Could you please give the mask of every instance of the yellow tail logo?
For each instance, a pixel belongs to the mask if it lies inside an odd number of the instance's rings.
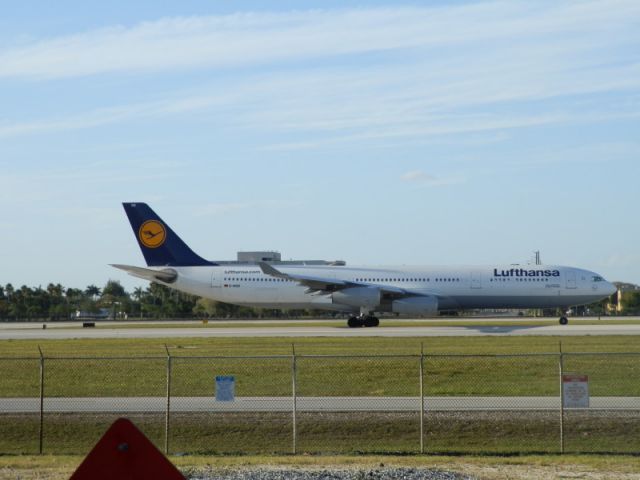
[[[138,235],[140,242],[145,246],[149,248],[156,248],[161,246],[164,242],[166,238],[166,231],[164,225],[158,221],[154,220],[147,220],[141,226]]]

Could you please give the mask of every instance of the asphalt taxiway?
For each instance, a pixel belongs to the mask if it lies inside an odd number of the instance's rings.
[[[528,410],[559,410],[561,406],[560,396],[486,397],[461,397],[439,396],[423,398],[425,411],[505,411]],[[167,397],[78,397],[76,398],[45,398],[43,404],[44,411],[48,413],[91,413],[98,412],[109,413],[164,412],[167,407]],[[302,412],[402,412],[419,411],[421,407],[420,397],[296,397],[296,410]],[[232,401],[217,401],[213,395],[209,397],[171,397],[170,409],[174,412],[290,412],[292,408],[292,397],[237,397]],[[640,406],[640,397],[590,397],[588,410],[638,410]],[[38,413],[40,408],[40,398],[1,398],[0,403],[0,413]]]
[[[96,328],[83,328],[81,323],[66,322],[57,324],[49,323],[45,329],[41,323],[8,323],[0,324],[0,340],[17,339],[58,339],[157,338],[232,337],[414,337],[497,336],[575,336],[640,335],[640,324],[629,323],[617,324],[607,320],[597,324],[570,324],[565,326],[523,321],[500,326],[501,319],[484,318],[480,321],[461,320],[452,326],[429,326],[424,324],[404,326],[394,326],[392,321],[377,328],[358,328],[352,329],[345,326],[321,325],[315,320],[311,326],[301,326],[301,321],[291,322],[291,327],[281,320],[272,326],[264,322],[242,322],[242,326],[228,326],[229,322],[224,325],[197,326],[192,322],[177,327],[175,323],[165,326],[148,325],[143,327],[129,322],[126,328],[119,328],[116,322],[102,323]],[[496,322],[496,325],[485,325],[489,322]]]

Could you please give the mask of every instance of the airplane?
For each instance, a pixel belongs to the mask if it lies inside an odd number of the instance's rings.
[[[597,273],[585,269],[552,265],[463,266],[387,267],[348,266],[343,262],[310,265],[302,263],[208,261],[199,256],[145,203],[122,203],[146,262],[147,268],[120,264],[111,265],[134,276],[194,295],[232,304],[255,307],[286,309],[319,309],[349,314],[348,327],[375,327],[380,324],[376,313],[391,313],[419,316],[436,316],[442,311],[480,309],[537,309],[560,308],[562,312],[559,323],[566,326],[570,307],[597,302],[615,293],[617,288]]]

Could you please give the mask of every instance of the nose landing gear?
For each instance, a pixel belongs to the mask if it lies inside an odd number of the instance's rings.
[[[379,326],[379,319],[372,315],[361,315],[357,316],[350,316],[347,323],[350,328],[369,327],[375,327]]]

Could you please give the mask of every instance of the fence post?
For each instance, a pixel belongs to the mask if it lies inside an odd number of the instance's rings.
[[[171,382],[172,360],[169,350],[165,343],[165,348],[167,356],[166,373],[166,400],[165,423],[165,442],[164,449],[167,456],[169,453],[169,446],[170,424],[170,410],[171,388]]]
[[[564,433],[564,415],[565,403],[563,387],[563,357],[562,344],[560,340],[559,345],[559,363],[560,403],[560,453],[563,455],[565,446]]]
[[[425,344],[421,343],[420,368],[419,367],[420,375],[419,387],[420,393],[420,453],[424,455],[424,345]]]
[[[39,384],[40,388],[39,415],[39,447],[38,451],[41,456],[43,454],[44,414],[44,383],[45,361],[43,353],[39,345],[38,344],[38,348],[40,357],[40,379]]]
[[[292,368],[291,372],[292,376],[292,421],[293,425],[292,434],[293,435],[292,442],[292,453],[295,455],[297,452],[297,399],[296,370],[297,370],[295,346],[296,345],[292,344]]]

